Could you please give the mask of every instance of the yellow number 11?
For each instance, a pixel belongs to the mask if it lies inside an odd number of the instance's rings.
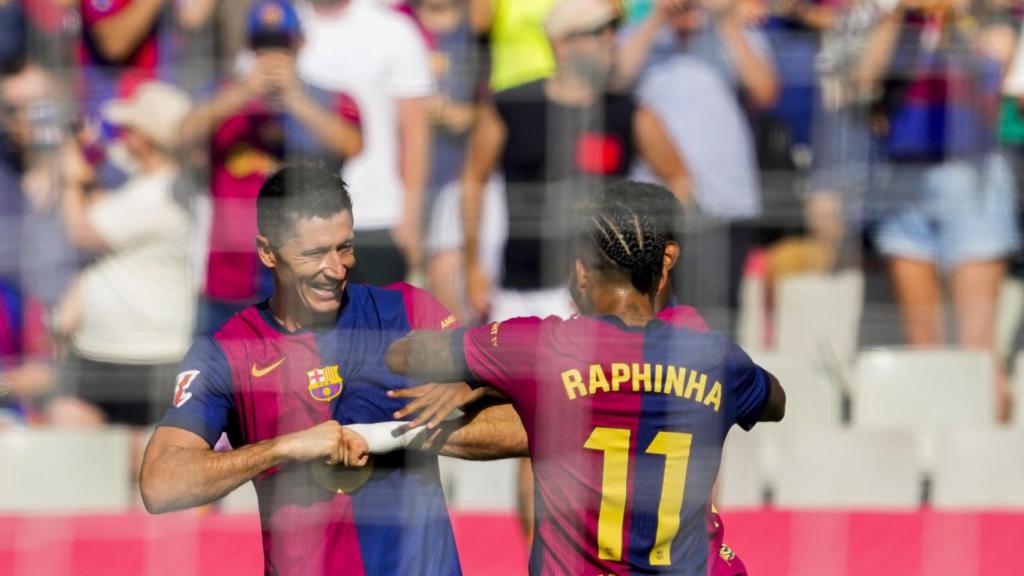
[[[631,430],[618,428],[596,427],[584,444],[584,448],[603,452],[602,496],[598,519],[598,547],[600,560],[621,561],[623,536],[622,532],[626,502]],[[671,565],[671,544],[679,530],[679,518],[684,496],[688,464],[693,434],[661,431],[656,434],[645,453],[662,455],[666,458],[662,489],[658,510],[658,521],[654,546],[650,553],[650,565]]]

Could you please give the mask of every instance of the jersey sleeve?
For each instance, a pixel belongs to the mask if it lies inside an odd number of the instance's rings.
[[[770,377],[767,371],[755,364],[748,354],[732,341],[726,340],[726,350],[724,366],[726,372],[728,401],[734,406],[735,421],[745,430],[749,430],[757,423],[770,394]]]
[[[450,330],[458,327],[458,323],[454,316],[437,300],[429,292],[403,282],[388,285],[387,289],[399,291],[402,295],[405,308],[410,328],[414,330]]]
[[[536,382],[537,360],[544,320],[533,317],[527,317],[492,323],[465,330],[460,340],[466,369],[479,385],[489,385],[499,390],[515,402],[532,397]]]
[[[200,436],[212,447],[227,427],[229,414],[233,407],[230,368],[226,357],[218,344],[210,336],[201,336],[193,345],[183,361],[175,383],[172,405],[159,425],[176,427],[190,431]]]

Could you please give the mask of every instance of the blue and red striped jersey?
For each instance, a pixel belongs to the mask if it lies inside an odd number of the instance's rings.
[[[235,447],[306,429],[332,418],[343,424],[388,421],[405,402],[385,396],[388,390],[408,387],[414,383],[387,370],[383,357],[390,343],[413,329],[449,329],[455,321],[429,294],[404,284],[382,288],[349,284],[335,328],[324,331],[285,332],[273,318],[266,303],[244,309],[211,336],[199,339],[185,358],[177,381],[174,402],[161,424],[193,431],[213,446],[223,431]],[[435,575],[461,573],[435,455],[411,451],[373,457],[372,465],[358,471],[318,464],[290,464],[271,469],[254,480],[259,502],[267,574]]]
[[[706,521],[724,439],[734,423],[748,430],[757,421],[769,396],[770,378],[738,346],[718,333],[705,331],[701,320],[691,309],[675,309],[639,328],[626,327],[616,317],[559,319],[519,318],[467,330],[456,342],[471,374],[510,397],[527,431],[536,480],[537,521],[530,566],[533,574],[598,574],[665,573],[705,576],[709,545]]]

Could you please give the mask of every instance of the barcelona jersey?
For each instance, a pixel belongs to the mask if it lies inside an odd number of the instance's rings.
[[[700,319],[676,310],[640,328],[628,327],[615,317],[559,319],[520,318],[469,329],[454,341],[453,355],[464,358],[468,372],[475,378],[500,390],[510,398],[526,427],[536,481],[537,522],[530,566],[532,574],[616,575],[662,573],[705,576],[708,559],[707,516],[724,440],[733,423],[749,430],[757,421],[769,396],[770,376],[731,341],[717,333],[691,329]]]
[[[409,387],[413,383],[386,370],[383,357],[390,343],[414,329],[450,328],[454,320],[429,294],[402,283],[386,289],[349,284],[335,328],[329,330],[285,332],[273,318],[266,303],[242,310],[211,336],[198,339],[184,360],[174,395],[174,402],[161,424],[193,431],[213,446],[224,431],[235,447],[306,429],[333,418],[343,424],[389,421],[405,401],[386,397],[387,390]],[[271,574],[331,575],[460,574],[460,569],[435,455],[411,451],[375,456],[365,469],[347,469],[319,463],[292,463],[273,468],[254,479],[259,502],[266,573]]]

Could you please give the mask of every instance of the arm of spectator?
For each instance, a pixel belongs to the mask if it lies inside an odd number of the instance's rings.
[[[400,171],[405,191],[401,224],[394,232],[396,243],[405,253],[411,270],[418,268],[422,249],[420,234],[422,203],[429,175],[430,141],[430,121],[427,97],[398,99],[398,115],[400,150]]]
[[[159,426],[148,443],[143,460],[140,477],[140,488],[144,504],[148,512],[155,514],[208,504],[226,495],[242,484],[273,467],[290,462],[306,462],[323,459],[330,465],[361,466],[368,460],[368,448],[365,441],[357,434],[344,428],[336,421],[330,420],[311,428],[224,452],[215,452],[204,438],[188,430],[171,426]]]
[[[430,98],[429,104],[430,114],[433,123],[452,135],[462,135],[469,131],[472,127],[475,119],[476,109],[473,103],[456,101],[443,94],[436,94]]]
[[[822,4],[816,4],[809,2],[798,1],[794,9],[794,15],[805,25],[820,32],[826,32],[834,28],[838,22],[840,12],[833,6]]]
[[[654,8],[648,16],[633,29],[629,35],[618,44],[616,51],[616,62],[615,75],[612,81],[612,90],[624,92],[629,90],[645,68],[652,46],[669,15],[674,11],[686,6],[687,0],[656,0]]]
[[[468,298],[473,309],[480,316],[486,316],[489,306],[489,282],[480,262],[479,253],[480,223],[483,192],[490,174],[497,163],[505,141],[505,127],[492,104],[484,103],[479,106],[476,123],[470,135],[462,178],[462,223],[464,235],[464,257]]]
[[[634,117],[633,128],[639,154],[647,163],[653,172],[661,181],[687,207],[693,207],[693,198],[689,173],[681,154],[667,134],[659,118],[645,107],[637,107]]]
[[[92,28],[92,33],[97,49],[104,58],[117,62],[123,61],[135,51],[151,30],[167,0],[132,0],[119,11],[97,21]]]
[[[234,83],[218,91],[212,99],[193,108],[183,121],[179,129],[179,140],[184,145],[197,143],[209,137],[224,122],[256,97],[248,80],[244,83]]]
[[[309,96],[298,77],[295,65],[294,55],[283,53],[273,55],[271,77],[271,82],[280,89],[285,108],[308,130],[314,135],[319,142],[345,159],[355,156],[362,150],[363,144],[362,132],[359,126],[321,105]]]
[[[217,0],[188,0],[179,4],[177,16],[179,25],[186,30],[196,30],[206,25],[210,20],[213,14],[217,4]]]
[[[483,35],[488,33],[492,25],[495,13],[495,4],[498,0],[469,0],[468,10],[470,26],[477,35]]]
[[[727,52],[731,58],[742,88],[752,106],[757,110],[764,110],[774,105],[779,95],[779,83],[775,67],[764,51],[757,49],[750,40],[748,28],[735,4],[718,15],[717,30]]]
[[[859,93],[863,95],[869,95],[873,94],[889,68],[893,54],[901,32],[904,13],[902,9],[897,9],[888,14],[881,19],[869,35],[853,71],[853,81]]]
[[[95,179],[94,171],[85,158],[79,146],[74,142],[67,142],[61,152],[61,167],[64,183],[60,210],[63,227],[68,240],[73,245],[81,249],[96,252],[104,252],[109,250],[109,246],[89,219],[89,204],[86,198],[86,189]]]

